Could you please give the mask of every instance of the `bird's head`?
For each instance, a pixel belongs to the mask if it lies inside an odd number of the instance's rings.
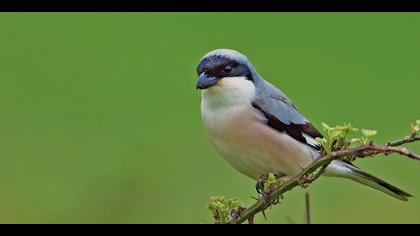
[[[228,49],[217,49],[206,54],[200,61],[197,67],[198,81],[197,79],[196,88],[201,90],[204,97],[218,97],[218,100],[222,99],[229,103],[229,101],[248,100],[255,94],[255,82],[258,78],[258,76],[249,60],[242,54],[236,51]]]
[[[251,70],[249,61],[244,55],[236,51],[228,49],[217,49],[206,54],[200,61],[197,67],[198,80],[197,81],[196,88],[202,90],[210,88],[218,84],[219,81],[235,77],[240,77],[245,80],[251,81],[252,83],[253,78]]]

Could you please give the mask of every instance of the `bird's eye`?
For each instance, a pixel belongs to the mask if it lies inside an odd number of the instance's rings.
[[[226,73],[230,73],[232,71],[232,67],[228,66],[224,67],[223,71]]]

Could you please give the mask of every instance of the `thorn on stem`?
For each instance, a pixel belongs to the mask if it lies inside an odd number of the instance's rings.
[[[266,221],[268,221],[267,217],[265,213],[265,210],[263,210],[262,213],[263,216]]]

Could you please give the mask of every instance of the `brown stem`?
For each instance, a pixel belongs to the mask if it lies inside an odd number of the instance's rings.
[[[386,146],[400,146],[404,144],[413,142],[418,141],[420,140],[420,136],[410,135],[412,136],[408,136],[402,139],[390,142],[387,143]]]
[[[253,217],[258,213],[263,211],[268,208],[271,204],[273,202],[285,193],[298,186],[310,183],[320,177],[322,173],[333,160],[339,159],[343,159],[347,157],[355,157],[362,158],[374,156],[380,154],[389,155],[387,154],[398,153],[408,157],[420,161],[420,156],[403,147],[395,146],[395,143],[404,143],[417,141],[417,138],[405,138],[395,142],[391,142],[384,146],[380,146],[375,144],[370,144],[352,148],[347,150],[342,150],[333,152],[328,155],[322,156],[305,168],[297,175],[287,181],[278,188],[273,191],[266,197],[260,199],[253,205],[242,212],[240,217],[231,220],[229,223],[234,224],[239,224]],[[320,168],[321,168],[320,172],[311,178],[306,177],[318,170]]]
[[[360,158],[377,155],[382,153],[386,155],[393,153],[397,153],[408,157],[412,159],[420,161],[420,156],[412,152],[406,148],[405,147],[395,146],[380,146],[373,144],[371,144],[364,148],[357,157]]]

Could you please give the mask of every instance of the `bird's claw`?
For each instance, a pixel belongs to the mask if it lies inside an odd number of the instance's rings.
[[[264,192],[264,184],[265,180],[264,178],[260,178],[256,183],[256,186],[255,187],[258,194],[263,194]]]
[[[268,188],[270,189],[266,189],[265,184],[267,180],[268,176],[269,175],[263,175],[263,176],[259,178],[256,184],[256,190],[260,198],[264,200],[264,201],[273,205],[278,204],[283,197],[281,196],[275,199],[270,199],[270,194],[276,189],[273,187]],[[287,181],[288,178],[287,178],[285,174],[279,172],[273,175],[275,176],[278,183],[279,184],[275,184],[280,186],[282,182]]]

